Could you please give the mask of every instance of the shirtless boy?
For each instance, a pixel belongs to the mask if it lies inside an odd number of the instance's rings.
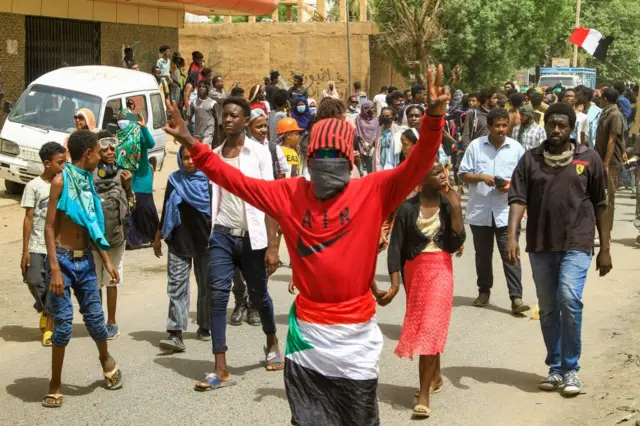
[[[52,375],[48,393],[41,404],[46,407],[55,408],[62,406],[61,375],[66,347],[71,338],[73,317],[72,288],[77,299],[88,332],[96,343],[107,389],[114,390],[122,387],[122,374],[115,361],[108,352],[107,331],[98,288],[94,261],[91,252],[91,244],[96,247],[106,269],[112,277],[112,283],[119,283],[119,275],[105,252],[109,247],[104,235],[104,220],[99,199],[95,191],[92,172],[97,166],[100,159],[100,149],[96,134],[86,130],[80,130],[71,134],[68,141],[68,150],[73,164],[67,164],[63,172],[53,178],[45,226],[45,238],[48,256],[49,302],[55,326],[52,338]]]

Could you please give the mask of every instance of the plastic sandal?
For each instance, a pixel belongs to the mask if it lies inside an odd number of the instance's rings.
[[[267,352],[267,348],[265,346],[264,349],[266,360],[266,371],[278,371],[284,369],[284,361],[281,353],[278,351]]]
[[[59,408],[62,406],[63,400],[63,395],[61,394],[48,394],[43,398],[42,405],[43,407],[50,408]]]
[[[103,373],[106,383],[106,388],[109,390],[115,390],[120,389],[123,385],[123,376],[121,370],[116,363],[114,369],[114,370],[108,373]],[[113,379],[115,375],[115,380]],[[115,363],[115,359],[114,362]]]
[[[228,381],[221,381],[217,374],[213,373],[208,373],[205,378],[202,382],[207,382],[209,385],[208,389],[198,386],[199,382],[194,386],[194,390],[201,392],[204,392],[232,386],[236,385],[236,380],[232,379]]]
[[[52,341],[51,341],[53,333],[52,331],[44,331],[42,337],[42,346],[47,347],[51,347],[52,345]]]
[[[431,411],[428,406],[420,405],[421,404],[414,406],[413,412],[413,416],[420,418],[426,418],[430,417]]]

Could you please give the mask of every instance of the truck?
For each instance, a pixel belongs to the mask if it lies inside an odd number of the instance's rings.
[[[590,88],[595,89],[596,87],[596,70],[589,68],[557,67],[550,67],[548,68],[540,68],[540,78],[538,82],[538,87],[554,87],[559,83],[565,88],[574,88],[579,85],[583,85]]]

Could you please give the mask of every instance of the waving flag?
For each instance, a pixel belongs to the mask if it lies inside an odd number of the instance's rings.
[[[613,36],[604,37],[598,30],[580,27],[579,28],[575,28],[569,40],[571,43],[583,48],[591,55],[603,62],[606,58],[608,49],[613,41]]]

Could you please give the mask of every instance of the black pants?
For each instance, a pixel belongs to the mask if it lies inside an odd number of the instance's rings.
[[[516,266],[512,266],[508,261],[507,256],[507,227],[496,227],[494,220],[491,226],[479,226],[471,225],[475,254],[475,258],[477,277],[477,284],[479,293],[490,294],[493,286],[493,274],[492,263],[494,244],[494,235],[502,260],[504,273],[506,278],[510,299],[522,298],[521,266],[519,262]]]

